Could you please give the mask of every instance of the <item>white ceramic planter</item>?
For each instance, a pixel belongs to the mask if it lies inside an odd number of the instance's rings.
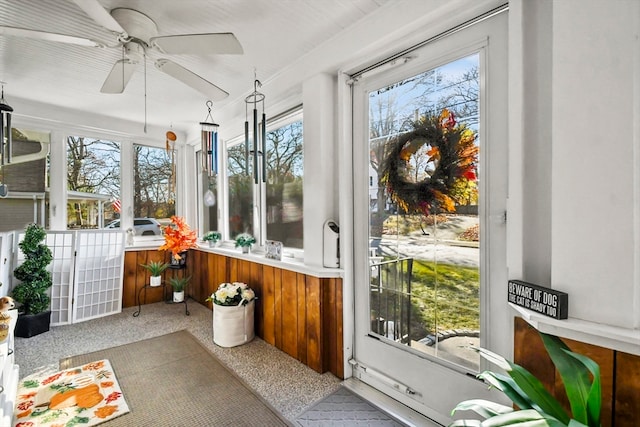
[[[156,287],[161,285],[162,281],[162,277],[160,276],[151,276],[150,279],[150,286],[152,287]]]
[[[184,291],[176,292],[175,290],[173,293],[173,302],[177,303],[185,301],[184,300]]]
[[[218,345],[224,347],[232,347],[244,344],[250,341],[254,338],[254,317],[255,299],[244,306],[227,306],[213,305],[213,341]]]

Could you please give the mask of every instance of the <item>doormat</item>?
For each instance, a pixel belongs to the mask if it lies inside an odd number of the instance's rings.
[[[353,426],[401,427],[406,427],[406,425],[396,420],[345,387],[339,387],[336,391],[319,401],[296,418],[296,422],[303,427]]]
[[[77,366],[95,359],[108,359],[118,374],[118,379],[130,408],[130,412],[107,423],[109,427],[209,426],[250,427],[282,427],[292,425],[232,372],[187,330],[176,332],[91,353],[62,359],[59,367]]]
[[[28,427],[33,426],[44,427],[80,425],[89,427],[94,426],[129,412],[129,408],[125,400],[109,360],[104,359],[56,372],[39,372],[24,378],[19,382],[14,415],[14,427]]]

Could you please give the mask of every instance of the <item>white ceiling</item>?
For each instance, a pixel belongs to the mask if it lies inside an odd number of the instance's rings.
[[[154,68],[153,60],[165,56],[230,93],[227,99],[214,103],[214,111],[230,103],[240,103],[253,89],[254,69],[262,82],[268,82],[283,69],[334,36],[378,9],[391,0],[128,0],[98,0],[107,11],[120,7],[136,9],[155,21],[159,35],[191,34],[221,32],[233,32],[244,49],[244,55],[150,55],[146,68],[146,103],[148,124],[165,128],[171,127],[185,132],[196,123],[205,119],[207,97]],[[117,48],[97,48],[4,35],[0,35],[0,81],[5,81],[5,99],[10,106],[12,97],[144,123],[145,119],[145,70],[139,65],[123,94],[101,94],[100,90],[115,61],[122,58],[122,50]],[[72,0],[0,0],[0,25],[57,33],[88,38],[110,45],[116,44],[116,36],[92,20]]]

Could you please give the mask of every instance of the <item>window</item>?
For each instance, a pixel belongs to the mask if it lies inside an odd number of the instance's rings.
[[[173,171],[170,154],[164,149],[134,144],[134,179],[133,206],[135,218],[155,218],[168,223],[170,217],[175,214],[175,175]],[[139,235],[138,228],[144,222],[149,222],[151,220],[135,219],[134,226],[136,230],[136,235]],[[158,234],[154,228],[152,233],[146,230],[148,234]]]
[[[247,232],[258,236],[256,225],[266,229],[259,244],[264,244],[264,240],[275,240],[283,242],[286,247],[303,249],[303,126],[301,110],[277,120],[268,125],[266,136],[266,182],[255,183],[253,175],[253,157],[245,147],[243,138],[230,143],[227,149],[227,161],[229,233],[232,240],[238,233]]]
[[[0,231],[6,231],[24,228],[27,224],[32,222],[45,225],[48,218],[46,206],[48,197],[46,192],[47,182],[47,162],[46,155],[47,149],[46,144],[50,143],[50,134],[46,132],[40,132],[16,128],[12,128],[13,145],[12,150],[12,163],[3,165],[0,171],[0,182],[4,187],[5,197],[0,198]],[[24,161],[26,155],[40,157],[29,161]],[[41,157],[35,154],[44,151]]]
[[[105,223],[119,218],[120,180],[120,143],[70,135],[67,139],[67,228],[71,229],[90,228],[103,228]]]
[[[254,233],[253,220],[253,177],[247,172],[249,163],[248,159],[245,155],[245,147],[241,144],[232,146],[228,150],[228,160],[227,164],[228,184],[228,192],[229,234],[232,239],[239,234],[245,232],[252,234]]]
[[[413,198],[412,192],[391,198],[384,167],[395,146],[398,136],[411,131],[415,123],[421,123],[430,115],[439,116],[446,109],[456,121],[456,126],[465,126],[474,134],[478,132],[479,104],[479,54],[474,54],[369,92],[370,117],[369,126],[369,149],[366,153],[370,170],[375,171],[374,186],[369,176],[369,239],[371,243],[370,308],[371,333],[403,344],[415,350],[462,365],[473,371],[479,370],[479,357],[474,354],[465,359],[441,343],[455,333],[478,339],[480,332],[480,266],[477,168],[470,175],[458,177],[446,195],[451,202],[451,207],[421,212],[404,209]],[[428,140],[417,139],[403,149],[397,173],[402,174],[404,183],[428,182],[441,155],[434,155]],[[480,139],[474,139],[474,147],[479,148]],[[423,190],[421,200],[427,200]],[[400,276],[404,281],[395,281]]]
[[[303,237],[303,166],[302,121],[297,121],[273,130],[267,133],[267,180],[266,184],[267,232],[267,239],[272,240],[282,241],[286,247],[302,249]]]

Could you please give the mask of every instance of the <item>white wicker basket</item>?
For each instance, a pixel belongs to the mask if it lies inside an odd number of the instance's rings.
[[[213,305],[213,340],[215,344],[224,347],[232,347],[244,344],[250,341],[254,338],[254,314],[255,300],[253,300],[246,305],[230,306]]]

